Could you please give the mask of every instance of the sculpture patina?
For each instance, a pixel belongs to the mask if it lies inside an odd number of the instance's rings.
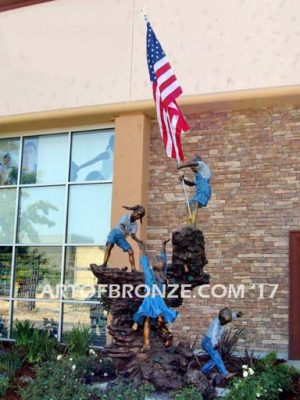
[[[152,270],[146,254],[142,256],[141,263],[144,269],[144,273],[137,271],[128,272],[121,269],[91,265],[91,269],[101,284],[119,284],[121,293],[124,286],[130,284],[135,288],[145,283],[150,286],[155,283],[168,282],[166,299],[147,300],[124,291],[125,295],[117,298],[110,297],[108,292],[102,296],[102,301],[105,308],[109,311],[112,318],[108,331],[112,337],[112,343],[106,346],[103,350],[105,354],[113,359],[121,375],[133,379],[138,386],[143,382],[150,382],[159,390],[169,390],[179,388],[193,381],[207,400],[213,397],[214,389],[206,377],[201,372],[189,343],[180,342],[172,346],[172,335],[167,327],[166,323],[176,318],[177,312],[172,308],[178,308],[183,302],[180,285],[189,284],[192,288],[209,283],[209,275],[203,270],[207,262],[205,251],[204,237],[201,231],[192,226],[186,226],[172,233],[173,256],[171,264],[166,265],[166,241],[163,242],[163,248],[160,254],[155,257]],[[177,297],[168,297],[172,284],[178,284]],[[144,243],[136,239],[143,253],[145,249]]]

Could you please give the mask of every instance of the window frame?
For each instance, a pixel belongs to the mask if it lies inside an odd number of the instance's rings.
[[[108,124],[104,124],[77,126],[73,126],[64,128],[35,130],[26,132],[15,132],[0,135],[0,139],[20,139],[18,173],[17,185],[6,185],[0,187],[9,189],[16,188],[16,199],[14,229],[14,239],[13,243],[8,245],[0,244],[0,246],[5,246],[12,247],[11,266],[10,295],[7,297],[0,297],[0,301],[7,302],[9,307],[8,330],[8,338],[0,337],[0,341],[13,341],[12,335],[13,315],[13,311],[14,303],[18,301],[27,302],[37,302],[54,303],[58,302],[59,306],[58,325],[59,323],[58,340],[62,342],[63,336],[63,312],[64,304],[81,304],[90,305],[97,304],[99,302],[64,299],[60,294],[59,299],[36,299],[16,297],[14,292],[16,265],[15,264],[17,248],[22,247],[60,247],[62,250],[62,254],[60,270],[61,274],[60,279],[60,284],[63,284],[67,248],[76,247],[100,247],[104,246],[96,243],[68,243],[67,238],[68,212],[69,194],[71,186],[97,184],[113,184],[114,179],[105,181],[73,182],[70,181],[70,166],[72,151],[72,135],[81,132],[88,132],[100,130],[107,130],[111,129],[115,132],[115,124],[112,123]],[[68,189],[65,197],[64,210],[65,214],[64,229],[64,240],[62,244],[39,243],[22,244],[17,241],[18,217],[20,202],[21,189],[33,187],[48,187],[51,186],[64,186]],[[21,184],[22,160],[24,139],[29,137],[50,136],[60,134],[68,134],[68,174],[65,182],[61,183],[33,184]]]

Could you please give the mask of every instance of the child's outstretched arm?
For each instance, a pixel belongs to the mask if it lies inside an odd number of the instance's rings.
[[[169,241],[170,241],[170,237],[169,239],[162,241],[162,246],[161,253],[166,254],[166,246]]]
[[[137,238],[135,234],[131,234],[131,238],[137,243],[142,253],[142,255],[147,256],[146,249],[144,242]]]
[[[198,162],[196,161],[190,161],[190,162],[179,165],[177,167],[178,170],[185,168],[193,167],[197,167],[198,166]]]

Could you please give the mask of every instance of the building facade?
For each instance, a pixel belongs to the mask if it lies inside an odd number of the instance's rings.
[[[142,225],[140,234],[152,256],[159,249],[161,241],[185,223],[184,196],[174,161],[165,157],[155,116],[145,56],[145,26],[139,12],[144,5],[140,0],[112,1],[58,0],[0,12],[2,34],[0,76],[1,83],[0,110],[0,152],[2,171],[0,194],[0,248],[1,276],[0,313],[2,317],[2,338],[10,338],[13,320],[28,318],[38,325],[50,325],[60,337],[77,322],[93,327],[95,345],[103,343],[103,312],[84,291],[53,294],[44,291],[45,285],[74,284],[80,286],[96,283],[87,265],[92,262],[101,263],[107,233],[122,214],[122,205],[143,204],[147,207],[147,221]],[[245,315],[242,322],[246,329],[243,346],[260,351],[273,350],[299,359],[299,284],[300,254],[298,238],[300,219],[299,195],[300,159],[300,92],[299,81],[300,59],[298,50],[299,3],[294,0],[265,2],[217,1],[171,1],[154,2],[149,0],[146,5],[153,26],[182,85],[185,94],[179,102],[191,128],[182,141],[186,159],[199,153],[211,167],[213,195],[208,207],[199,211],[198,224],[205,237],[211,287],[203,288],[201,296],[186,300],[174,328],[177,339],[193,340],[204,331],[209,321],[224,304],[241,309]],[[125,254],[115,249],[110,264],[122,266],[128,262]]]

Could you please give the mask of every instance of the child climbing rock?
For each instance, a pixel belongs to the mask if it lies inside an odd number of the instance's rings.
[[[136,205],[131,207],[125,206],[122,207],[133,212],[130,215],[126,214],[122,216],[119,222],[112,230],[109,234],[107,240],[106,244],[106,248],[103,265],[99,266],[92,264],[91,266],[91,270],[97,278],[97,272],[98,268],[102,267],[106,267],[110,257],[112,249],[116,245],[129,254],[129,260],[132,270],[136,271],[135,263],[134,254],[132,247],[125,238],[130,235],[132,239],[136,239],[137,227],[136,221],[140,220],[142,224],[142,220],[145,215],[145,208],[141,205]]]
[[[153,295],[152,290],[153,286],[156,285],[161,289],[163,284],[166,283],[166,278],[164,272],[166,269],[166,257],[165,248],[167,241],[163,241],[163,249],[161,253],[155,256],[153,263],[153,267],[149,264],[149,259],[146,252],[145,247],[143,242],[135,239],[137,242],[143,254],[140,261],[145,277],[145,284],[149,289],[150,294],[145,298],[137,311],[134,315],[134,322],[133,329],[136,330],[139,325],[143,325],[144,343],[142,351],[150,350],[150,333],[151,321],[155,320],[162,333],[166,338],[165,344],[166,348],[171,346],[173,337],[166,325],[167,323],[175,321],[178,312],[167,306],[163,298],[156,292]]]
[[[191,210],[187,209],[187,223],[196,226],[196,223],[198,211],[199,208],[206,207],[211,197],[211,187],[210,183],[211,175],[211,171],[208,165],[203,161],[201,157],[197,155],[189,162],[185,164],[182,164],[177,167],[180,170],[184,168],[191,168],[195,175],[195,181],[190,181],[184,178],[184,174],[180,176],[180,181],[184,180],[184,183],[189,186],[196,186],[196,195],[189,200],[190,209]]]
[[[208,376],[214,367],[216,366],[221,374],[227,379],[229,379],[236,374],[229,373],[226,369],[220,354],[218,350],[219,342],[221,338],[224,331],[224,326],[231,322],[233,320],[242,316],[243,314],[241,311],[237,313],[231,311],[229,308],[225,307],[226,308],[221,309],[217,318],[213,319],[209,326],[201,343],[202,348],[209,354],[211,358],[201,369],[204,374]]]

